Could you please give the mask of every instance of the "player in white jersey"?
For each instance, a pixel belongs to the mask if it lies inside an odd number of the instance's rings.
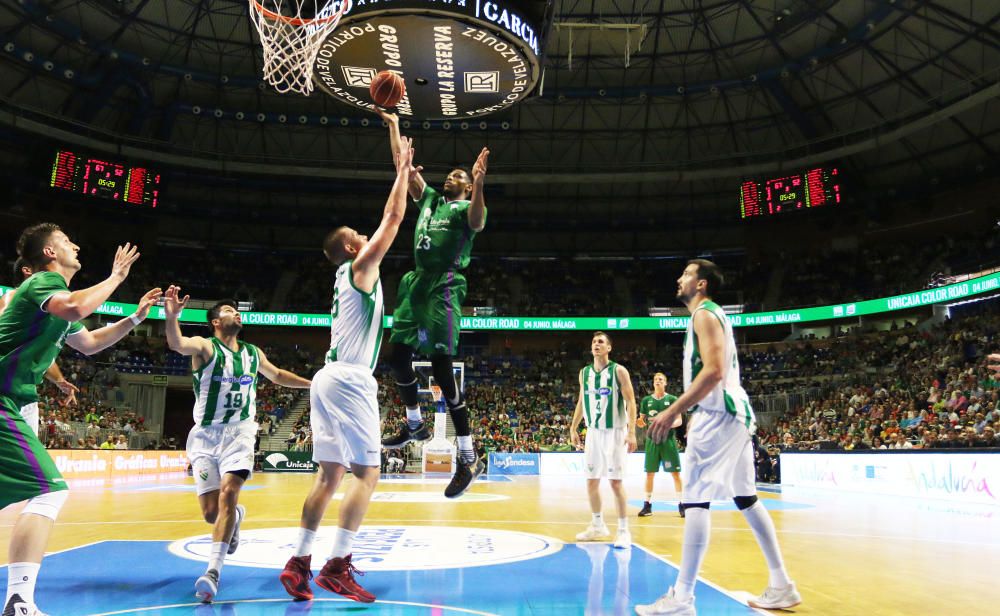
[[[631,538],[628,528],[626,497],[622,481],[627,454],[636,450],[636,404],[630,376],[626,368],[608,359],[613,344],[609,335],[603,332],[596,332],[592,338],[591,349],[594,362],[581,369],[579,377],[580,391],[570,428],[571,443],[580,450],[579,425],[585,419],[587,429],[584,448],[588,495],[593,518],[587,529],[576,536],[579,541],[591,541],[607,537],[610,533],[603,519],[600,485],[601,478],[608,478],[615,500],[618,524],[614,548],[631,548]]]
[[[226,553],[234,553],[239,545],[239,527],[245,516],[245,508],[238,504],[240,489],[252,473],[256,430],[256,384],[259,373],[282,387],[309,389],[310,381],[273,365],[258,347],[237,339],[243,323],[235,302],[228,300],[219,301],[207,312],[207,320],[213,332],[212,338],[182,336],[178,320],[190,296],[180,297],[180,286],[171,285],[165,293],[166,338],[171,351],[192,357],[192,373],[195,397],[194,426],[189,433],[186,449],[194,474],[199,502],[205,521],[213,525],[211,556],[205,573],[195,582],[196,597],[208,603],[218,594],[219,578]]]
[[[382,259],[394,241],[405,213],[407,188],[413,168],[412,141],[403,138],[396,158],[397,176],[386,204],[381,222],[371,239],[348,227],[341,227],[328,234],[323,245],[324,256],[337,268],[332,307],[331,344],[324,367],[314,376],[311,391],[311,421],[314,437],[313,459],[320,465],[314,484],[303,505],[299,535],[294,552],[279,577],[287,592],[297,600],[311,600],[314,594],[310,588],[312,545],[326,509],[348,469],[354,477],[340,506],[338,524],[333,533],[333,547],[315,582],[323,588],[360,602],[374,602],[375,596],[359,585],[353,575],[357,571],[352,563],[353,543],[379,479],[381,437],[377,382],[373,375],[382,341],[384,308],[379,270]]]
[[[677,296],[687,307],[691,315],[684,346],[683,365],[685,391],[674,403],[650,422],[649,436],[656,442],[663,442],[677,417],[685,411],[691,411],[688,430],[682,503],[686,516],[681,564],[675,585],[653,604],[636,606],[636,613],[642,615],[695,615],[694,590],[698,572],[707,550],[711,524],[709,506],[713,499],[732,499],[744,515],[765,557],[769,571],[769,584],[764,593],[748,602],[753,607],[768,609],[787,609],[799,604],[802,599],[785,569],[772,520],[756,496],[754,466],[751,438],[756,427],[754,415],[747,395],[741,386],[736,344],[731,322],[720,306],[711,300],[723,283],[722,273],[712,261],[697,259],[689,261],[679,280]]]

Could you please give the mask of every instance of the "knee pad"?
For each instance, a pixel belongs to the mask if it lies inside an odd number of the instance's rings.
[[[685,510],[695,508],[702,508],[706,510],[710,510],[710,502],[700,502],[696,503],[680,503],[679,506],[681,510]]]
[[[45,517],[55,521],[69,494],[68,490],[60,490],[43,494],[30,499],[21,512],[22,515],[29,513]]]
[[[736,505],[740,511],[746,510],[754,505],[758,500],[757,494],[750,496],[736,496],[733,500]]]

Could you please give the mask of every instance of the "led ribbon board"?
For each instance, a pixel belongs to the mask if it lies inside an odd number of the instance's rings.
[[[901,295],[858,302],[770,312],[734,314],[729,317],[734,327],[768,326],[851,318],[896,311],[948,302],[1000,290],[1000,271],[991,274],[946,286],[918,291]],[[461,318],[462,330],[495,331],[640,330],[685,330],[690,317],[466,317]],[[242,312],[243,325],[318,327],[330,328],[331,324],[330,314]],[[106,302],[95,313],[123,317],[133,313],[137,306],[133,304]],[[207,310],[185,309],[180,318],[184,322],[205,324]],[[164,320],[163,307],[153,307],[148,317],[155,320]],[[385,316],[383,324],[387,329],[392,326],[392,316]],[[0,286],[0,296],[11,291],[10,287]]]
[[[525,98],[534,88],[540,77],[540,62],[545,36],[551,21],[551,0],[351,0],[338,27],[329,34],[318,50],[312,79],[324,91],[338,100],[354,107],[372,108],[368,85],[379,71],[388,70],[401,75],[406,83],[406,94],[396,107],[400,116],[421,119],[462,119],[487,115],[504,109]]]

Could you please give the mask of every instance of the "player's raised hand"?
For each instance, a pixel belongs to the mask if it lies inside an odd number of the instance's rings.
[[[993,363],[988,365],[988,368],[994,372],[994,378],[1000,378],[1000,353],[996,353],[988,355],[988,360]]]
[[[484,179],[487,172],[489,149],[484,147],[480,153],[473,167],[472,174],[474,183],[481,183]]]
[[[163,296],[164,300],[164,307],[166,318],[178,318],[190,298],[187,294],[181,299],[179,295],[180,291],[180,287],[175,285],[170,285]]]
[[[123,246],[118,246],[112,268],[112,276],[123,280],[128,276],[131,266],[137,261],[140,256],[137,246],[127,243]]]
[[[400,149],[395,157],[395,161],[398,175],[405,169],[409,174],[417,173],[422,170],[422,167],[414,167],[413,163],[415,150],[413,147],[413,142],[412,138],[402,137],[400,141]]]
[[[157,303],[163,295],[163,292],[161,288],[157,287],[146,292],[140,300],[136,312],[134,313],[137,318],[144,319],[148,316],[149,311],[153,305]]]

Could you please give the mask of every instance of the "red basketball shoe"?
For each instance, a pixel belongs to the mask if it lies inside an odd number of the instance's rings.
[[[351,554],[343,558],[335,558],[328,560],[316,579],[317,584],[325,589],[339,594],[359,602],[370,603],[375,601],[375,596],[364,589],[355,580],[353,574],[365,575],[356,569],[351,562]]]
[[[312,600],[314,596],[310,586],[309,581],[312,577],[311,568],[311,555],[299,557],[294,556],[289,559],[279,577],[282,584],[288,593],[297,600]]]

